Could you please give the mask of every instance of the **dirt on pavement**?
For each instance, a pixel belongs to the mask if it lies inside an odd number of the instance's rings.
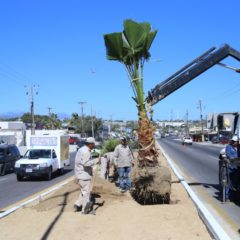
[[[73,181],[67,184],[63,187],[40,202],[25,207],[0,220],[1,238],[5,240],[12,239],[21,239],[30,240],[48,239],[95,240],[123,240],[127,239],[142,240],[178,240],[195,239],[204,240],[212,239],[205,226],[198,215],[197,210],[182,185],[177,180],[172,172],[172,187],[171,200],[171,204],[142,206],[135,202],[129,193],[120,193],[118,188],[114,184],[100,178],[96,177],[94,185],[94,191],[97,203],[93,206],[96,210],[96,215],[82,215],[81,213],[73,211],[73,205],[79,194],[79,186]],[[167,165],[166,161],[163,156],[160,156],[160,161],[163,165]]]

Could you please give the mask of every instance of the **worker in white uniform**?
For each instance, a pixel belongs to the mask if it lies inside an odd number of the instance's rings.
[[[108,179],[109,175],[109,169],[110,167],[113,163],[113,159],[114,153],[112,152],[109,152],[105,153],[101,158],[100,156],[101,170],[100,174],[101,178],[106,179]]]
[[[80,194],[78,199],[75,203],[74,207],[76,212],[77,211],[82,211],[83,214],[87,214],[87,211],[86,206],[90,201],[90,196],[91,188],[90,190],[93,173],[93,166],[95,165],[95,161],[91,156],[91,150],[94,148],[95,144],[95,139],[92,137],[90,137],[86,139],[86,145],[85,145],[79,149],[76,155],[75,162],[75,175],[77,179],[80,186]]]

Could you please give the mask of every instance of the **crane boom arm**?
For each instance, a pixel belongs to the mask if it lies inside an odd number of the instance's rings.
[[[229,46],[230,45],[224,44],[221,48],[217,49],[213,47],[203,54],[191,62],[171,76],[163,81],[150,91],[148,93],[147,102],[151,105],[153,105],[160,101],[184,85],[216,64],[219,64],[224,59],[229,56],[234,58],[240,62],[240,52],[237,51]],[[240,69],[236,69],[230,68],[238,72],[240,72]],[[223,66],[228,67],[227,65],[221,64]]]

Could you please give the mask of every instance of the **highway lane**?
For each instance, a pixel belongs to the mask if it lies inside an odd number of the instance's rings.
[[[56,184],[73,175],[74,161],[76,153],[77,152],[73,152],[71,153],[70,154],[70,166],[67,166],[64,171],[64,174],[60,176],[58,175],[54,175],[52,179],[48,181],[38,178],[26,180],[22,182],[18,182],[16,179],[16,175],[13,173],[6,174],[5,176],[0,176],[0,209],[3,209],[10,205],[11,205],[19,201],[36,193],[52,186]]]
[[[183,146],[179,140],[180,139],[168,138],[163,138],[160,142],[164,149],[170,156],[172,159],[176,160],[178,164],[180,164],[186,173],[191,176],[194,172],[194,178],[197,182],[204,183],[213,184],[218,184],[218,159],[219,153],[223,146],[219,146],[213,145],[212,146],[206,145],[202,145],[195,143],[191,146]]]
[[[174,162],[178,167],[181,171],[181,173],[192,189],[199,197],[205,204],[212,214],[216,217],[226,230],[232,234],[232,236],[236,237],[237,231],[240,225],[240,212],[239,203],[233,202],[223,204],[221,200],[218,181],[218,158],[220,150],[225,146],[213,145],[207,145],[199,143],[195,143],[191,146],[185,146],[181,145],[181,141],[179,139],[172,137],[168,138],[165,138],[158,140],[163,149]]]

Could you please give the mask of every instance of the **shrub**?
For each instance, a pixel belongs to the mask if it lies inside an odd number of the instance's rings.
[[[119,141],[116,139],[115,139],[111,138],[113,139],[109,139],[105,141],[104,140],[103,146],[103,150],[102,148],[101,154],[105,154],[105,153],[114,151],[115,147],[119,144]]]

